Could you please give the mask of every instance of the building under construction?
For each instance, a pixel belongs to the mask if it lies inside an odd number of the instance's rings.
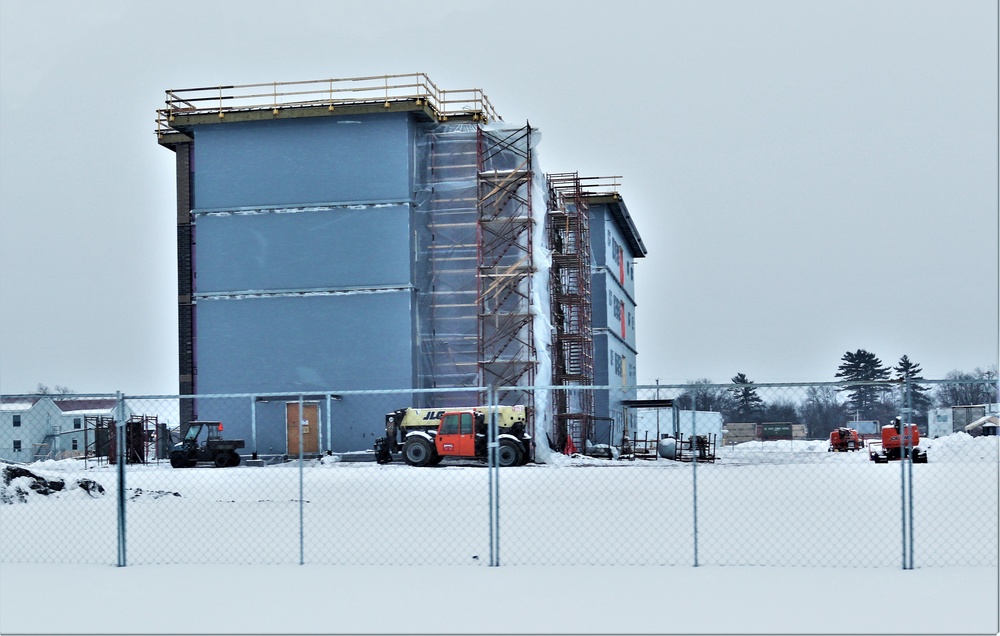
[[[606,442],[622,424],[619,401],[628,394],[606,390],[528,391],[522,386],[634,386],[636,367],[634,261],[647,253],[613,178],[583,178],[575,173],[543,174],[534,162],[535,129],[504,123],[480,89],[441,90],[422,74],[169,90],[157,121],[157,140],[176,154],[181,395],[299,392],[308,395],[316,418],[339,422],[334,439],[305,439],[306,451],[368,449],[384,427],[383,414],[349,395],[331,401],[330,391],[448,389],[430,394],[397,394],[402,406],[465,406],[486,400],[486,387],[497,388],[500,403],[530,406],[538,444],[584,449],[585,440]],[[254,409],[256,442],[263,452],[288,452],[289,399],[262,400]],[[238,438],[250,423],[213,411],[212,400],[184,400],[181,419],[227,419],[226,430]]]

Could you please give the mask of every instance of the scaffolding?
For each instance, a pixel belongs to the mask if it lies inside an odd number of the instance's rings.
[[[507,387],[496,396],[500,404],[524,404],[526,397],[515,387],[533,384],[537,362],[532,307],[532,275],[535,271],[533,248],[531,129],[463,123],[430,124],[422,136],[420,151],[421,166],[418,214],[425,215],[418,225],[418,259],[426,264],[417,268],[419,293],[421,386],[433,387],[480,388],[478,399],[485,402],[487,388]],[[433,407],[468,406],[469,392],[435,393]]]
[[[547,175],[548,203],[546,222],[548,246],[552,253],[552,263],[550,271],[550,287],[553,334],[553,385],[569,387],[593,385],[594,375],[591,288],[591,253],[589,223],[589,208],[578,173],[552,173]],[[575,391],[557,391],[554,402],[555,444],[559,449],[576,448],[583,453],[593,433],[594,401],[592,390],[583,389]]]
[[[478,154],[477,127],[470,124],[436,125],[424,134],[426,171],[422,178],[428,203],[417,207],[427,216],[417,227],[421,233],[418,260],[425,253],[424,267],[418,268],[419,286],[422,291],[420,313],[426,319],[419,330],[420,335],[422,387],[479,387],[478,360],[478,291],[476,282],[478,217],[477,178]],[[465,392],[435,394],[433,406],[446,407],[468,406],[469,394]]]
[[[127,464],[144,463],[161,458],[169,451],[170,437],[166,425],[159,423],[158,416],[132,414],[125,424],[125,456]],[[87,415],[84,422],[84,436],[85,441],[84,454],[85,459],[96,458],[99,464],[104,460],[111,464],[115,464],[117,460],[117,423],[115,419],[107,416]],[[90,431],[93,431],[93,441],[90,440]]]
[[[507,387],[496,395],[499,404],[519,404],[525,401],[521,391],[509,387],[533,385],[537,365],[532,308],[532,276],[535,271],[533,244],[531,126],[516,129],[477,127],[478,203],[477,253],[478,329],[478,366],[480,387]]]

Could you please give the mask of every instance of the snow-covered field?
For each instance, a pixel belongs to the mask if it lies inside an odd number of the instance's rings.
[[[913,466],[913,570],[902,570],[902,518],[908,502],[901,494],[901,464],[876,465],[863,453],[827,453],[825,442],[754,442],[720,450],[716,464],[573,459],[500,471],[499,568],[489,568],[489,470],[473,464],[427,468],[325,460],[306,463],[301,480],[297,462],[264,467],[172,469],[167,464],[127,467],[128,568],[116,568],[116,487],[114,466],[83,468],[79,461],[40,462],[27,467],[38,475],[66,481],[62,491],[40,496],[15,479],[3,491],[10,504],[0,504],[0,630],[4,632],[407,632],[991,632],[997,631],[998,438],[973,438],[961,433],[927,442],[929,464]],[[193,584],[208,606],[238,607],[265,598],[266,608],[217,617],[191,603],[191,612],[163,611],[171,620],[153,620],[144,602],[114,604],[122,610],[93,612],[99,601],[84,590],[136,591],[143,600],[165,595],[173,607]],[[478,603],[450,603],[447,617],[433,610],[433,599],[475,590],[477,600],[495,593],[516,600],[517,611],[484,610]],[[74,484],[79,479],[94,479],[107,491],[96,497]],[[856,602],[857,611],[831,610],[844,595]],[[48,611],[54,596],[79,613]],[[883,599],[899,599],[899,612],[885,612]]]

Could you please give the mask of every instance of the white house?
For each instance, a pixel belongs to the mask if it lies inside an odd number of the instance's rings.
[[[119,403],[113,398],[81,399],[62,399],[58,398],[53,401],[62,413],[62,419],[58,430],[53,431],[53,442],[50,450],[52,457],[82,456],[87,444],[94,445],[94,423],[97,417],[107,421],[118,419],[117,408]],[[126,405],[125,418],[127,422],[131,414]],[[90,417],[90,430],[85,432]]]
[[[32,462],[40,459],[84,456],[88,443],[94,445],[94,417],[117,421],[117,401],[112,398],[82,399],[46,396],[6,397],[0,399],[0,460],[20,462]],[[132,413],[126,408],[125,416],[126,421]],[[88,416],[91,423],[87,431]]]
[[[9,397],[0,398],[0,459],[17,462],[34,462],[35,450],[45,443],[46,438],[52,434],[55,427],[62,425],[64,415],[49,396],[27,398]]]

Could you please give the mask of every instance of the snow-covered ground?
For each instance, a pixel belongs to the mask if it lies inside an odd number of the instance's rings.
[[[478,464],[425,468],[325,460],[307,463],[300,483],[297,463],[260,467],[172,469],[167,465],[129,466],[127,481],[128,568],[116,568],[116,489],[114,466],[84,468],[77,460],[29,464],[36,474],[65,481],[64,489],[43,497],[15,479],[3,490],[10,503],[0,506],[0,632],[202,633],[207,632],[492,632],[613,633],[617,632],[844,633],[899,632],[995,633],[997,629],[998,438],[973,438],[961,433],[927,442],[929,464],[913,466],[913,570],[903,570],[901,464],[874,465],[864,453],[828,453],[825,442],[754,442],[720,450],[716,464],[559,458],[557,462],[500,471],[500,568],[489,568],[489,472]],[[103,497],[76,485],[78,479],[91,479],[106,488]],[[483,603],[488,598],[513,599],[501,604]],[[437,601],[447,602],[447,613],[434,609]]]

